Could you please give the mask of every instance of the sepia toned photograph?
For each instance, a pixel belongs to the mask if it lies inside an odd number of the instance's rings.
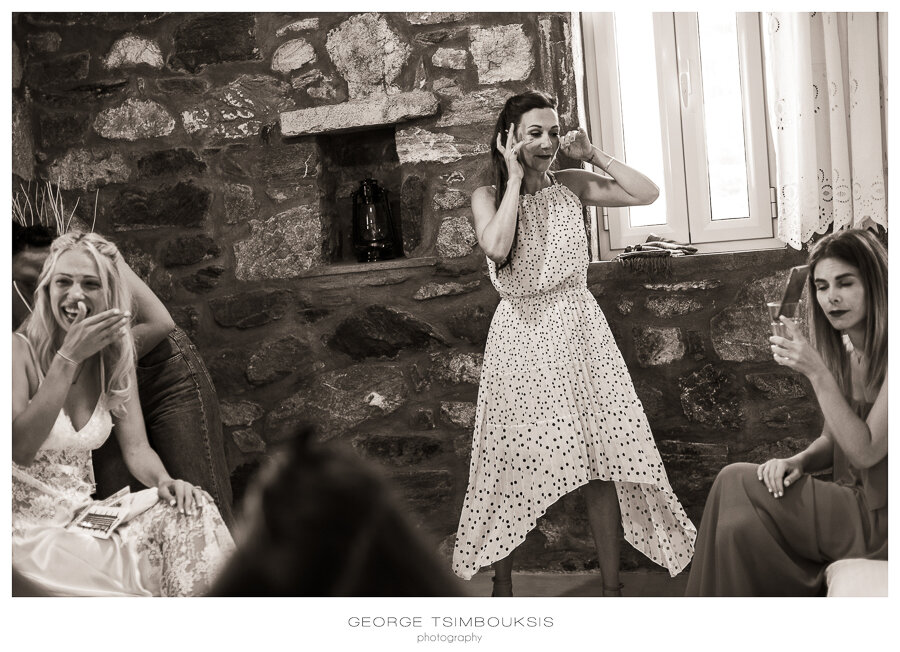
[[[25,597],[467,598],[426,602],[322,600],[346,640],[372,636],[398,650],[433,645],[550,645],[563,601],[516,601],[509,598],[580,598],[575,609],[607,609],[594,598],[666,598],[666,605],[716,604],[679,598],[888,597],[888,21],[886,12],[648,11],[597,5],[612,11],[11,12],[12,85],[11,602],[23,614],[39,603]],[[253,610],[259,601],[216,601]],[[278,601],[289,612],[306,602]]]

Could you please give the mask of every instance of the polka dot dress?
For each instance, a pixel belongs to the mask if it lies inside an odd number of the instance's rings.
[[[481,568],[504,558],[519,545],[552,503],[593,479],[615,480],[626,541],[675,576],[691,560],[696,531],[670,486],[646,418],[623,359],[600,308],[586,286],[588,252],[580,200],[566,186],[557,182],[533,195],[520,197],[518,236],[512,264],[497,272],[493,261],[488,261],[490,276],[502,299],[493,317],[486,345],[477,404],[469,479],[453,555],[453,572],[468,580]]]

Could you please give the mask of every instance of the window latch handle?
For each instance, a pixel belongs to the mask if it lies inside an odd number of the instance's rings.
[[[691,78],[689,70],[679,73],[679,90],[680,90],[682,109],[688,109],[689,96],[692,94],[691,83]]]

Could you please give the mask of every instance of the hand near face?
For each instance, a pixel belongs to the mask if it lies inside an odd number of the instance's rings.
[[[511,123],[506,134],[505,145],[504,145],[501,132],[497,134],[497,149],[503,155],[507,170],[508,175],[510,179],[522,179],[524,175],[524,169],[518,159],[518,154],[524,142],[516,139],[515,133],[516,125]]]
[[[589,160],[593,154],[593,147],[584,129],[580,128],[568,132],[560,139],[560,149],[567,157],[582,161]]]
[[[125,335],[125,330],[130,318],[130,313],[112,309],[86,317],[87,311],[85,304],[79,300],[78,305],[78,314],[69,327],[62,345],[59,350],[62,355],[77,363],[81,362],[100,351],[116,339]]]

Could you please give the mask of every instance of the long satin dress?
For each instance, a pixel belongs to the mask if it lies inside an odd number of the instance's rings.
[[[716,478],[705,507],[686,593],[690,596],[815,596],[825,594],[825,569],[832,561],[851,558],[887,559],[888,503],[888,462],[886,457],[869,469],[857,469],[850,464],[840,447],[834,443],[834,482],[824,481],[806,474],[785,491],[781,498],[775,499],[756,475],[758,465],[743,463],[728,465]],[[854,402],[853,407],[863,420],[871,408],[870,403]]]

